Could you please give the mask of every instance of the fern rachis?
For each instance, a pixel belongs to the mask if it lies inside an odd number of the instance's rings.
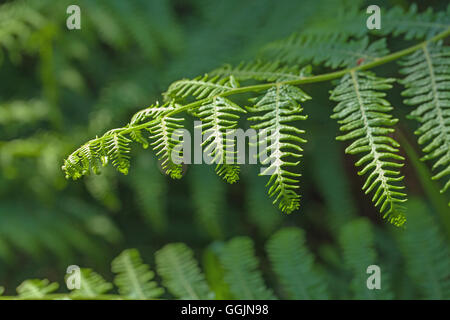
[[[415,110],[411,112],[410,117],[415,119],[420,122],[421,126],[414,132],[419,136],[418,141],[421,145],[427,143],[423,150],[426,155],[421,159],[426,160],[438,159],[433,166],[434,170],[441,169],[433,177],[433,179],[440,179],[450,175],[450,73],[448,69],[450,66],[450,52],[449,47],[436,45],[432,46],[422,46],[422,48],[401,62],[402,72],[407,76],[401,81],[407,89],[401,94],[409,98],[404,101],[409,105],[418,106]],[[440,192],[445,192],[450,186],[450,178],[449,178]]]

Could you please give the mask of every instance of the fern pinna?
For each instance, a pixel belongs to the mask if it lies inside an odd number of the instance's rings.
[[[434,164],[432,168],[438,172],[431,178],[436,179],[446,179],[445,184],[441,191],[442,193],[450,188],[450,47],[433,44],[424,46],[413,54],[400,61],[402,67],[401,72],[406,75],[401,81],[406,88],[402,95],[408,98],[403,103],[418,107],[410,113],[410,117],[418,121],[421,125],[415,132],[419,137],[418,141],[421,145],[426,144],[422,151],[426,154],[422,160],[437,160]]]
[[[291,213],[300,207],[298,158],[302,155],[305,140],[301,123],[307,118],[303,113],[303,104],[307,109],[309,97],[298,85],[341,79],[329,98],[337,103],[332,117],[336,119],[345,133],[336,139],[352,142],[346,149],[346,153],[361,156],[355,165],[361,168],[357,174],[366,176],[362,189],[367,194],[371,194],[374,204],[388,221],[397,226],[402,226],[406,222],[404,202],[407,198],[402,181],[403,175],[400,171],[405,159],[400,155],[400,146],[395,137],[395,126],[399,120],[391,115],[392,107],[385,97],[385,90],[390,88],[395,79],[379,77],[366,70],[403,58],[401,71],[407,75],[402,81],[406,88],[404,95],[409,98],[404,103],[419,106],[411,115],[422,123],[418,131],[420,144],[426,143],[424,160],[437,159],[433,167],[437,172],[432,179],[444,178],[450,174],[449,121],[448,49],[438,43],[450,35],[450,17],[444,12],[435,13],[429,10],[418,14],[415,5],[408,12],[395,7],[384,14],[391,18],[381,30],[369,30],[360,24],[363,13],[353,9],[339,14],[328,24],[333,26],[333,31],[322,27],[323,21],[312,21],[310,27],[287,38],[264,46],[256,60],[241,63],[235,67],[228,65],[193,79],[183,79],[172,83],[163,95],[165,105],[156,104],[137,113],[126,127],[112,130],[90,141],[67,157],[63,167],[67,177],[76,179],[92,171],[99,173],[99,164],[105,165],[110,161],[120,171],[127,174],[129,166],[130,141],[136,141],[146,147],[148,134],[166,172],[173,178],[181,178],[184,158],[181,146],[182,135],[178,130],[183,128],[182,119],[175,116],[185,112],[202,121],[202,125],[198,126],[207,137],[203,143],[217,173],[229,183],[234,183],[239,179],[240,167],[236,160],[234,131],[240,119],[246,117],[253,129],[258,130],[257,154],[262,168],[260,175],[268,175],[268,194],[283,212]],[[372,39],[387,35],[411,40],[424,39],[400,51],[390,53],[384,38]],[[239,106],[233,96],[251,94],[248,107]],[[314,75],[310,64],[328,69],[328,73]],[[442,192],[449,189],[450,180],[446,180]]]
[[[351,154],[364,154],[355,166],[364,166],[357,174],[362,175],[369,174],[362,188],[366,194],[375,191],[372,199],[376,206],[380,206],[380,211],[394,224],[400,226],[405,222],[404,207],[400,204],[406,201],[406,194],[400,191],[405,188],[397,183],[403,179],[398,169],[404,165],[399,162],[405,159],[397,153],[399,145],[393,138],[388,136],[395,129],[389,128],[399,121],[387,113],[393,109],[388,101],[384,99],[385,93],[377,91],[391,88],[392,79],[379,78],[367,72],[357,72],[353,71],[343,77],[340,83],[332,92],[331,99],[339,103],[334,109],[333,118],[340,119],[340,131],[349,131],[344,135],[340,136],[336,139],[344,141],[355,140],[346,148],[345,152]]]
[[[268,185],[270,185],[269,194],[270,197],[275,197],[274,203],[279,202],[279,208],[283,211],[290,213],[299,207],[299,197],[295,190],[299,187],[297,183],[301,174],[286,170],[290,167],[294,167],[298,165],[299,161],[293,162],[285,160],[286,157],[299,158],[303,149],[298,145],[307,141],[300,137],[305,132],[287,123],[299,120],[304,120],[308,117],[301,115],[302,109],[298,103],[311,98],[301,90],[292,86],[277,85],[273,88],[269,89],[265,95],[253,101],[257,102],[254,107],[246,108],[253,113],[262,112],[266,113],[261,116],[253,116],[248,120],[259,122],[251,127],[258,130],[258,143],[260,147],[259,156],[262,165],[269,165],[260,173],[263,175],[271,175]],[[270,157],[266,154],[270,150]]]

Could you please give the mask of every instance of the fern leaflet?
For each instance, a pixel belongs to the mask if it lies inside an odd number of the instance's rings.
[[[450,188],[450,47],[446,46],[426,46],[407,57],[404,61],[400,62],[403,67],[401,72],[407,75],[402,81],[407,89],[401,95],[408,97],[403,103],[418,107],[409,115],[414,119],[418,121],[421,125],[415,132],[419,136],[418,140],[419,144],[428,144],[422,150],[426,154],[421,160],[437,160],[433,166],[433,170],[439,170],[432,178],[437,180],[448,176],[447,181],[441,191],[441,194]]]
[[[111,269],[116,275],[114,282],[119,289],[120,294],[131,299],[143,299],[156,298],[163,294],[164,290],[157,286],[156,282],[151,281],[155,275],[153,271],[149,270],[149,266],[143,263],[139,253],[136,249],[129,249],[124,251],[112,261]]]
[[[252,239],[245,237],[237,237],[229,241],[222,249],[219,255],[219,258],[223,266],[225,272],[224,277],[225,282],[229,285],[230,291],[233,295],[235,299],[256,300],[263,299],[276,299],[272,291],[266,287],[261,273],[258,269],[258,261],[254,254],[254,249]]]
[[[376,264],[377,256],[374,246],[374,235],[369,221],[364,218],[360,218],[350,222],[342,227],[339,234],[339,243],[342,249],[344,262],[347,269],[352,272],[353,278],[350,284],[355,299],[392,299],[392,294],[390,290],[387,273],[383,271],[383,277],[381,290],[368,290],[367,283],[367,268],[372,265]]]
[[[102,276],[91,270],[92,269],[82,268],[80,274],[80,289],[74,289],[70,294],[75,297],[94,298],[99,295],[103,294],[111,290],[113,286],[111,283],[105,281]]]
[[[246,111],[228,99],[221,97],[214,97],[211,103],[201,106],[195,114],[203,121],[198,127],[202,130],[202,134],[205,138],[202,144],[204,151],[211,159],[211,163],[217,163],[216,170],[217,174],[223,178],[226,182],[233,183],[239,179],[239,167],[236,163],[236,158],[235,145],[233,137],[239,116],[234,113],[240,112],[243,113]]]
[[[157,269],[158,274],[162,277],[164,286],[175,296],[180,299],[192,299],[196,300],[201,299],[209,299],[213,298],[213,294],[210,290],[204,276],[201,272],[196,260],[194,259],[192,250],[183,243],[175,243],[167,245],[155,253]]]
[[[290,299],[328,299],[327,289],[324,284],[326,280],[314,269],[314,258],[305,246],[305,236],[302,230],[295,228],[286,228],[278,231],[271,237],[266,245],[267,250],[273,269],[280,280]]]
[[[423,298],[440,300],[450,299],[450,249],[447,242],[440,232],[438,227],[431,214],[429,214],[430,209],[422,202],[414,201],[410,205],[408,228],[399,234],[399,242],[400,248],[405,255],[406,263],[406,271],[413,281],[420,289],[420,294]]]
[[[260,175],[271,175],[267,186],[271,185],[268,192],[270,197],[275,197],[273,204],[279,202],[279,208],[286,213],[290,213],[299,208],[299,196],[294,190],[298,188],[298,179],[301,175],[297,173],[287,170],[287,167],[297,166],[300,161],[292,162],[285,159],[287,157],[299,158],[303,149],[298,145],[307,141],[299,137],[304,131],[286,123],[299,120],[305,120],[308,116],[301,115],[302,109],[297,101],[305,101],[311,98],[301,90],[293,86],[277,85],[267,91],[265,95],[253,100],[256,104],[252,107],[248,107],[249,112],[266,112],[261,116],[252,116],[248,120],[258,122],[251,127],[258,130],[258,143],[260,147],[259,156],[261,164],[265,165],[269,164]],[[270,151],[270,155],[266,154]]]
[[[17,291],[21,299],[37,299],[44,298],[48,294],[53,292],[59,288],[59,284],[55,282],[51,283],[46,279],[41,280],[39,279],[35,279],[31,280],[27,280],[18,286]]]

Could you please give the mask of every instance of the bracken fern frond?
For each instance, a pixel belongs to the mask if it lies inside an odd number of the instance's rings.
[[[425,46],[399,63],[403,66],[401,72],[407,76],[401,81],[407,89],[401,93],[407,98],[403,103],[418,107],[410,113],[410,117],[418,121],[421,126],[414,132],[419,136],[418,141],[420,145],[426,144],[422,151],[426,154],[421,160],[437,160],[434,164],[432,168],[438,172],[431,178],[439,179],[447,177],[447,181],[441,191],[441,194],[450,188],[450,47],[446,46],[431,46]]]

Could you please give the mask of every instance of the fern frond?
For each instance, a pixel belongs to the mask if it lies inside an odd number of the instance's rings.
[[[239,87],[239,84],[233,76],[222,78],[218,75],[211,77],[207,74],[203,76],[199,76],[193,79],[183,79],[172,83],[164,94],[165,100],[181,100],[189,96],[192,96],[198,99],[212,97]]]
[[[151,230],[155,233],[160,235],[167,231],[169,226],[167,207],[168,203],[168,188],[167,181],[158,168],[158,163],[155,157],[149,153],[139,155],[129,182],[129,186],[134,192],[136,196],[136,201],[139,208],[139,212],[144,218]]]
[[[403,164],[391,160],[404,160],[403,156],[397,155],[399,144],[393,139],[387,135],[395,131],[391,126],[398,122],[388,113],[392,108],[387,100],[383,99],[386,94],[378,91],[391,88],[394,79],[379,78],[368,72],[357,72],[353,71],[341,79],[340,83],[331,93],[330,99],[338,102],[337,106],[333,109],[334,113],[331,118],[339,119],[338,123],[341,124],[340,130],[349,132],[344,135],[337,137],[337,140],[345,141],[354,140],[350,146],[344,151],[349,154],[366,154],[356,162],[356,166],[365,166],[357,173],[360,175],[369,174],[362,188],[367,194],[375,190],[372,200],[376,206],[380,206],[380,211],[387,220],[397,226],[401,226],[405,223],[404,208],[401,203],[406,201],[405,193],[398,191],[405,188],[397,183],[403,179],[398,170]]]
[[[386,42],[384,38],[370,43],[368,37],[358,40],[347,41],[344,39],[331,40],[327,38],[312,38],[308,35],[302,34],[298,35],[294,35],[285,40],[275,42],[267,46],[262,54],[269,59],[274,59],[288,63],[302,64],[310,62],[316,65],[322,65],[335,69],[340,67],[357,66],[355,65],[371,62],[387,54]]]
[[[310,74],[310,68],[304,68],[300,70],[297,66],[283,66],[280,61],[271,61],[265,62],[261,60],[257,60],[245,63],[241,62],[238,66],[234,67],[228,64],[220,68],[213,70],[210,74],[214,76],[219,76],[223,78],[231,76],[240,81],[243,81],[251,79],[270,82],[277,81],[281,81],[298,80]]]
[[[16,123],[26,125],[42,120],[46,120],[49,115],[50,111],[50,106],[43,101],[34,99],[29,101],[15,100],[5,103],[0,104],[0,125],[9,126]]]
[[[400,7],[394,7],[385,13],[381,13],[382,17],[382,25],[380,30],[375,30],[374,33],[384,35],[388,35],[392,34],[395,37],[401,35],[407,40],[423,38],[430,38],[446,29],[450,26],[450,4],[447,8],[447,11],[443,11],[435,13],[431,7],[424,11],[419,13],[418,11],[417,4],[412,3],[407,11]]]
[[[3,50],[6,50],[10,55],[13,61],[20,61],[21,53],[24,48],[31,48],[27,46],[33,34],[34,34],[44,26],[47,22],[46,18],[27,1],[16,1],[16,2],[1,4],[0,9],[0,64],[3,56]]]
[[[59,286],[59,284],[55,282],[50,283],[48,279],[42,279],[44,280],[36,279],[31,280],[27,280],[23,282],[17,287],[17,291],[21,299],[37,299],[44,298],[48,294],[53,292],[57,290]]]
[[[245,113],[246,111],[233,102],[223,97],[214,97],[211,102],[200,107],[195,115],[200,118],[202,122],[197,128],[201,129],[202,134],[205,138],[202,144],[204,151],[211,159],[211,163],[216,163],[216,173],[229,183],[235,183],[239,178],[239,167],[236,160],[235,142],[233,138],[239,117],[236,113]]]
[[[136,48],[140,55],[155,63],[161,63],[161,59],[164,54],[176,51],[177,46],[180,42],[180,36],[179,27],[172,16],[172,9],[169,3],[164,2],[134,1],[124,2],[120,1],[106,2],[102,0],[83,0],[78,3],[82,9],[85,19],[83,23],[87,29],[92,31],[98,39],[113,49],[125,52],[131,47]]]
[[[421,201],[415,200],[410,203],[408,214],[408,228],[402,232],[398,234],[398,238],[400,249],[404,254],[406,262],[406,271],[407,273],[420,290],[420,296],[427,299],[446,300],[450,299],[450,249],[447,242],[441,233],[428,207]]]
[[[155,276],[154,272],[149,269],[149,266],[143,263],[139,253],[136,249],[129,249],[124,251],[112,261],[111,268],[112,272],[116,274],[114,281],[114,283],[118,288],[120,294],[132,299],[145,299],[156,298],[160,296],[164,293],[164,289],[158,287],[157,282],[151,281]]]
[[[224,280],[229,285],[230,291],[235,299],[244,300],[255,300],[276,299],[272,291],[266,287],[262,274],[259,269],[259,263],[255,255],[253,241],[247,237],[236,237],[231,240],[222,247],[219,254],[219,258],[224,270]]]
[[[201,271],[194,257],[193,251],[183,243],[173,243],[165,246],[155,253],[157,272],[163,279],[163,285],[176,297],[180,299],[209,299],[213,298],[213,294],[210,290],[204,276]]]
[[[390,290],[389,279],[388,273],[380,265],[381,273],[381,290],[369,290],[367,286],[367,280],[369,276],[366,272],[370,265],[379,265],[376,252],[374,246],[374,235],[369,221],[364,218],[359,218],[348,223],[341,228],[339,235],[339,243],[343,253],[343,257],[346,268],[354,274],[350,285],[355,299],[392,299],[392,294]]]
[[[431,179],[439,179],[447,177],[445,184],[441,191],[441,194],[450,188],[450,47],[446,46],[432,45],[428,45],[417,51],[400,62],[403,67],[400,71],[407,76],[401,82],[407,89],[401,93],[407,98],[403,103],[413,106],[417,106],[415,110],[410,113],[410,117],[416,120],[420,123],[420,127],[414,133],[419,136],[418,141],[420,145],[427,144],[422,150],[426,154],[421,160],[437,160],[431,169],[438,171]]]
[[[344,41],[352,37],[355,38],[360,38],[367,34],[368,29],[360,26],[365,26],[367,14],[360,9],[360,5],[352,1],[351,4],[346,4],[342,2],[337,6],[330,6],[329,2],[319,3],[320,8],[315,15],[312,16],[307,23],[302,34],[312,39],[327,39],[332,42],[340,39]]]
[[[227,220],[225,216],[226,210],[226,191],[225,186],[218,177],[212,174],[208,174],[208,168],[204,166],[192,166],[189,171],[189,180],[191,192],[192,202],[194,206],[194,215],[195,221],[201,231],[206,233],[211,239],[221,239],[225,236],[226,225],[225,223]]]
[[[303,231],[297,228],[285,228],[276,232],[268,241],[266,245],[266,249],[274,271],[279,279],[290,299],[327,299],[328,295],[325,280],[314,268],[314,259],[305,244],[305,236]]]
[[[103,277],[92,270],[87,268],[82,268],[80,271],[80,289],[74,289],[71,293],[72,296],[77,297],[90,298],[94,298],[99,295],[103,294],[109,291],[113,288],[112,284],[104,280]]]
[[[257,168],[252,168],[251,171],[247,171],[247,176],[245,181],[247,186],[246,195],[246,204],[245,204],[248,221],[254,226],[264,238],[273,233],[277,227],[283,222],[283,216],[279,214],[277,208],[272,205],[270,199],[265,196],[265,186],[261,182],[262,177],[257,176]]]
[[[264,115],[250,117],[248,120],[258,122],[251,127],[258,130],[258,143],[261,149],[258,155],[260,157],[262,165],[270,165],[260,175],[271,175],[267,186],[270,186],[268,193],[270,197],[275,197],[273,204],[279,202],[279,208],[286,213],[290,213],[299,208],[299,196],[294,190],[298,188],[298,178],[302,175],[288,170],[287,167],[297,166],[300,161],[294,162],[284,159],[287,157],[300,158],[303,150],[298,144],[307,142],[299,136],[305,132],[287,123],[299,120],[305,120],[308,116],[301,115],[302,109],[298,103],[311,99],[308,95],[301,90],[293,86],[277,85],[267,91],[266,94],[252,101],[257,103],[252,107],[248,107],[249,111],[254,113],[259,112],[264,112]]]

